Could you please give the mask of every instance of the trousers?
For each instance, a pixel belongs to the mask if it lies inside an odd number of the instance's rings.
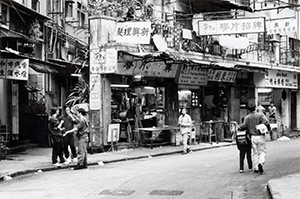
[[[182,136],[183,149],[183,153],[184,151],[186,153],[189,147],[187,143],[188,139],[188,133],[183,133]]]
[[[63,140],[62,136],[53,136],[52,138],[53,142],[52,155],[52,163],[54,164],[58,162],[57,159],[59,156],[60,162],[61,163],[65,162],[64,161],[63,154]]]
[[[78,142],[78,165],[81,166],[87,166],[87,155],[88,139],[88,135],[83,135],[79,137]]]
[[[253,154],[253,159],[254,169],[257,170],[258,170],[258,164],[264,165],[265,164],[266,154],[266,145],[265,136],[263,135],[252,135],[251,138]]]
[[[244,170],[244,161],[246,155],[248,166],[249,169],[252,169],[253,163],[252,164],[251,150],[251,146],[242,146],[244,147],[239,147],[240,154],[239,155],[240,159],[239,163],[240,161],[240,170]]]
[[[64,149],[65,158],[69,158],[70,155],[69,154],[68,146],[70,146],[71,151],[72,155],[72,158],[76,158],[77,157],[75,144],[74,135],[70,134],[72,135],[68,134],[70,135],[66,135],[63,139],[63,143]]]

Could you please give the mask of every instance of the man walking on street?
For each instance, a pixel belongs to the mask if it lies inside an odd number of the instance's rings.
[[[239,129],[242,130],[248,130],[249,133],[251,137],[252,148],[253,154],[254,172],[257,173],[259,172],[261,175],[263,172],[263,166],[265,162],[266,154],[266,147],[265,134],[256,128],[261,124],[264,124],[267,129],[267,130],[271,130],[270,126],[269,121],[265,115],[261,113],[257,113],[256,110],[256,106],[254,105],[250,105],[249,104],[248,109],[250,112],[245,118],[244,122],[240,125],[239,124]]]
[[[63,136],[65,136],[71,133],[75,133],[75,131],[78,138],[78,162],[76,168],[75,166],[75,170],[79,169],[83,169],[87,168],[87,152],[88,142],[89,126],[87,121],[85,117],[84,117],[87,113],[86,109],[80,108],[77,110],[77,114],[79,123],[72,129],[68,131],[67,130]]]
[[[180,128],[180,132],[182,136],[183,148],[183,155],[191,151],[190,148],[191,147],[187,145],[188,137],[189,133],[191,133],[192,120],[190,116],[190,115],[187,114],[187,111],[184,107],[181,112],[181,114],[178,119],[178,123]]]

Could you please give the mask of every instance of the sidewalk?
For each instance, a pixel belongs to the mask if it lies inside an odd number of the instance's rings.
[[[7,179],[13,178],[17,176],[32,173],[49,171],[53,170],[71,168],[77,166],[74,162],[69,165],[64,165],[60,167],[52,166],[51,159],[52,148],[37,148],[26,149],[26,151],[14,154],[8,154],[5,160],[0,160],[0,182]],[[88,154],[88,165],[101,165],[115,162],[133,160],[135,159],[148,158],[159,156],[175,154],[182,152],[182,146],[173,146],[169,145],[169,146],[156,147],[152,149],[150,147],[144,148],[140,147],[135,149],[126,149],[110,152]],[[300,174],[296,174],[278,179],[273,179],[268,182],[268,188],[273,199],[298,199],[300,192]],[[193,151],[197,151],[214,148],[230,146],[234,143],[226,142],[222,142],[217,144],[202,143],[193,145],[191,147]]]
[[[63,165],[59,167],[52,165],[51,158],[52,152],[52,148],[49,147],[45,148],[35,147],[37,148],[30,148],[25,151],[13,154],[8,154],[5,160],[0,160],[0,182],[4,180],[8,177],[13,177],[30,173],[34,173],[38,171],[49,171],[59,169],[71,168],[76,166],[76,164],[72,163],[69,165]],[[108,152],[88,154],[88,166],[94,165],[101,164],[99,165],[115,162],[131,160],[145,158],[151,158],[151,157],[181,153],[182,151],[182,146],[178,146],[166,145],[168,146],[155,147],[152,149],[149,147],[140,147],[133,149],[124,149],[112,152]],[[191,150],[196,151],[212,148],[223,147],[233,145],[229,142],[222,142],[217,144],[213,143],[212,145],[208,143],[203,143],[191,145]]]

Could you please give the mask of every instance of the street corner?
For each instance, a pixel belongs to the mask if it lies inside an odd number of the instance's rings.
[[[298,199],[300,195],[300,183],[299,185],[300,177],[300,173],[298,174],[296,174],[285,176],[281,178],[269,180],[267,185],[271,195],[273,199]]]

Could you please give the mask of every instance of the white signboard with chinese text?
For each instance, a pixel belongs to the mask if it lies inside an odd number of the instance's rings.
[[[287,34],[292,33],[292,34],[296,32],[297,30],[297,20],[295,19],[282,19],[280,20],[276,20],[266,21],[266,26],[268,35],[269,34]]]
[[[268,70],[268,72],[265,76],[265,87],[280,88],[285,88],[298,89],[298,80],[297,73],[293,73],[289,72],[272,70]]]
[[[92,49],[94,50],[91,50],[90,55],[90,73],[95,74],[96,74],[100,73],[100,70],[105,63],[105,50],[96,49]]]
[[[125,43],[144,44],[148,44],[150,43],[151,23],[152,22],[118,22],[117,25],[117,30],[116,41],[120,43]]]
[[[207,69],[204,69],[199,67],[183,66],[182,68],[181,66],[181,71],[179,75],[178,82],[178,84],[193,85],[207,85]]]
[[[91,74],[100,74],[100,73],[104,74],[111,73],[115,73],[117,69],[117,65],[118,53],[116,49],[96,49],[91,51],[90,64],[90,70]]]
[[[256,33],[265,32],[265,19],[263,18],[246,18],[248,19],[242,18],[244,19],[221,20],[217,20],[207,21],[202,20],[198,21],[199,25],[199,30],[198,34],[201,35],[214,35],[229,34],[250,33]]]
[[[27,81],[28,79],[29,63],[29,59],[13,59],[7,58],[9,59],[0,59],[0,78],[3,78],[15,80],[23,80]]]
[[[117,65],[118,53],[116,49],[106,49],[106,54],[105,61],[106,59],[104,67],[102,70],[103,73],[115,73],[117,70]]]
[[[100,102],[100,93],[101,87],[100,89],[101,84],[100,83],[100,74],[90,74],[90,97],[89,95],[90,101],[89,99],[90,110],[99,110],[101,105]]]
[[[237,75],[237,71],[233,71],[221,70],[208,69],[208,81],[212,81],[225,82],[233,83],[235,80]]]

